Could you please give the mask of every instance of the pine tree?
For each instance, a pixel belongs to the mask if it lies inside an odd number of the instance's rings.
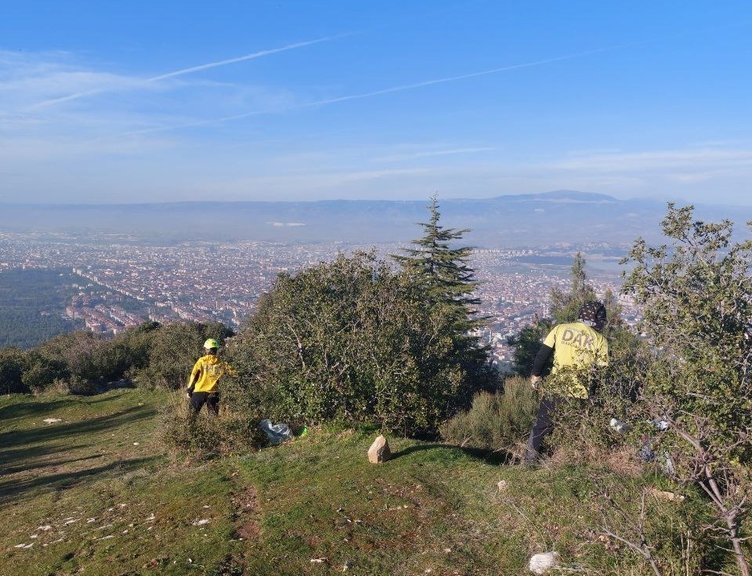
[[[478,316],[477,306],[481,301],[472,294],[479,283],[474,279],[474,271],[468,264],[472,249],[466,246],[454,246],[455,242],[461,240],[468,229],[445,228],[440,223],[441,216],[437,198],[433,196],[428,207],[430,215],[428,222],[420,223],[424,231],[423,237],[412,241],[413,248],[404,249],[405,255],[392,256],[402,267],[404,272],[421,291],[428,305],[441,308],[445,315],[452,318],[453,325],[460,336],[483,325],[484,319]]]
[[[571,272],[571,283],[570,290],[565,292],[557,288],[553,288],[550,293],[551,313],[554,319],[555,323],[571,322],[577,319],[577,315],[581,307],[585,302],[595,300],[596,298],[595,292],[588,280],[585,270],[586,261],[582,253],[577,252],[574,257]]]

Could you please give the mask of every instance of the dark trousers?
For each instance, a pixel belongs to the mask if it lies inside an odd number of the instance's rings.
[[[198,414],[204,404],[206,404],[209,411],[218,416],[219,408],[219,394],[216,392],[193,392],[191,395],[190,402],[193,413]]]
[[[554,417],[557,409],[564,399],[559,396],[547,396],[542,399],[539,405],[538,410],[534,424],[529,435],[525,458],[525,463],[533,463],[538,460],[540,453],[540,448],[543,442],[544,438],[552,432],[554,428]]]

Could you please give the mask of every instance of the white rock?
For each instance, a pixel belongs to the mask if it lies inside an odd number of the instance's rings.
[[[48,424],[50,424],[57,423],[62,421],[62,419],[58,418],[47,418],[42,421]]]
[[[368,458],[370,463],[381,463],[387,461],[391,456],[391,452],[387,440],[383,435],[379,435],[368,450]]]
[[[508,481],[502,480],[497,483],[497,488],[499,492],[503,492],[507,490],[508,486],[507,482]]]
[[[530,558],[528,567],[531,572],[537,575],[542,575],[559,564],[559,556],[558,552],[553,551],[549,552],[536,554]]]

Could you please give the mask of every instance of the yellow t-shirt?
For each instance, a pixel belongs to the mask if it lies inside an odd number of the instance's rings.
[[[555,326],[546,337],[543,344],[554,349],[554,363],[551,374],[564,371],[571,375],[571,371],[586,370],[595,366],[608,366],[608,343],[604,336],[591,327],[581,322],[574,322]],[[581,383],[579,378],[573,376],[567,381],[565,393],[576,398],[588,398],[589,394],[587,387]]]
[[[224,374],[233,372],[232,368],[226,363],[220,360],[216,355],[206,354],[197,360],[192,370],[189,380],[188,387],[195,381],[193,392],[214,392],[218,381]]]

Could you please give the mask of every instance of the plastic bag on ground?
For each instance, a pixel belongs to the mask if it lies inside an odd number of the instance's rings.
[[[273,424],[270,419],[264,419],[260,421],[259,426],[265,433],[271,444],[278,444],[293,438],[293,434],[288,425],[284,423]]]

